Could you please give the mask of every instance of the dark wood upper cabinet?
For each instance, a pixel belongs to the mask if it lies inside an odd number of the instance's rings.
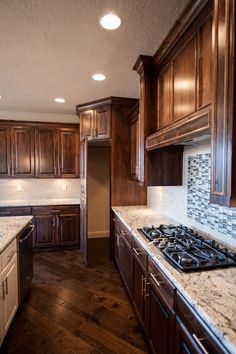
[[[80,137],[87,137],[89,141],[90,140],[93,139],[93,135],[94,133],[93,129],[94,121],[94,111],[91,109],[83,111],[82,110],[79,114],[80,120]]]
[[[80,138],[87,137],[88,141],[105,140],[110,139],[110,133],[111,117],[110,106],[103,105],[99,105],[99,103],[97,107],[90,107],[94,109],[86,109],[86,104],[84,105],[77,106],[77,113],[80,118]]]
[[[59,165],[58,169],[59,169],[58,175],[65,178],[72,177],[79,177],[79,133],[77,129],[67,128],[60,128],[59,131]]]
[[[213,84],[214,92],[212,126],[212,174],[211,197],[211,202],[227,206],[236,206],[236,131],[235,116],[236,112],[235,95],[236,74],[235,57],[236,52],[235,43],[235,0],[230,1],[222,0],[215,0],[214,5],[213,31],[214,35],[213,50]]]
[[[10,147],[10,127],[4,127],[0,126],[0,177],[6,178],[11,176],[11,166]]]
[[[12,177],[17,178],[33,177],[42,178],[53,178],[57,177],[70,178],[79,178],[79,126],[70,124],[41,123],[35,122],[23,122],[5,121],[0,121],[0,178]]]
[[[27,126],[15,126],[11,128],[11,135],[12,157],[12,177],[35,177],[35,164],[34,145],[35,147],[34,140],[34,128]]]
[[[189,39],[187,43],[173,60],[173,112],[170,113],[174,121],[185,117],[196,110],[196,69],[196,34]]]
[[[57,167],[58,163],[58,141],[57,130],[54,128],[49,128],[44,127],[36,129],[36,176],[45,178],[56,177],[58,176],[58,171]]]
[[[172,121],[172,115],[170,101],[171,103],[172,99],[173,92],[171,84],[172,80],[172,65],[168,64],[158,78],[158,119],[157,126],[158,124],[158,129],[164,128],[164,127],[169,125]]]
[[[140,179],[140,170],[141,168],[140,163],[141,165],[140,156],[140,126],[139,109],[139,105],[137,104],[134,109],[131,113],[129,118],[130,120],[130,175],[131,179],[139,181]]]
[[[111,125],[110,107],[108,106],[103,106],[95,109],[94,122],[94,133],[95,139],[99,140],[100,139],[109,139],[110,137],[110,123]]]

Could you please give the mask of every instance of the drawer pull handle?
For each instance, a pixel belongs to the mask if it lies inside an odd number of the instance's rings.
[[[35,227],[33,226],[35,225],[30,225],[30,230],[27,235],[20,239],[19,242],[22,243],[29,238],[29,237],[33,232]]]
[[[140,249],[133,248],[134,253],[138,256],[142,254],[142,251],[138,250]]]
[[[2,296],[0,298],[1,299],[4,301],[5,301],[5,290],[4,281],[3,281],[1,286],[2,290]]]
[[[13,213],[9,211],[2,211],[1,210],[0,215],[10,215]]]
[[[126,232],[122,230],[121,229],[121,234],[124,236],[126,236]]]
[[[201,349],[204,354],[209,354],[209,353],[203,345],[202,342],[205,338],[198,338],[196,334],[194,332],[193,335],[192,335],[195,340],[196,341],[198,345]]]
[[[5,288],[6,291],[6,295],[8,295],[8,280],[7,276],[5,280],[6,290]]]
[[[160,285],[166,282],[164,281],[160,281],[155,278],[159,275],[157,275],[152,273],[150,273],[150,275],[154,282],[159,286],[162,286]]]

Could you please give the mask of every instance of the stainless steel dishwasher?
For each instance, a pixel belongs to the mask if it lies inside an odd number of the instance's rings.
[[[18,274],[19,278],[19,305],[23,302],[31,283],[33,276],[33,259],[32,240],[32,236],[34,229],[34,225],[30,222],[26,227],[18,236],[18,250],[19,254],[18,261],[19,270]]]

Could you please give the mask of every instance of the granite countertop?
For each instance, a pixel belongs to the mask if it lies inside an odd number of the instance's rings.
[[[49,199],[29,199],[9,200],[0,200],[0,207],[9,207],[28,206],[35,206],[54,205],[76,205],[80,204],[80,200],[77,198],[59,198],[53,199],[47,198]]]
[[[132,207],[113,207],[113,211],[117,214],[134,236],[146,250],[147,252],[154,260],[200,316],[204,320],[219,339],[231,353],[236,353],[236,268],[229,268],[196,272],[192,273],[184,273],[173,268],[165,259],[160,251],[152,244],[150,245],[146,239],[136,229],[146,225],[170,223],[176,224],[176,222],[165,216],[160,215],[155,211],[145,206],[134,206]]]
[[[0,220],[0,254],[2,253],[4,249],[8,246],[19,233],[33,218],[32,216],[20,216],[14,217],[16,216],[11,216],[9,217],[1,217]]]

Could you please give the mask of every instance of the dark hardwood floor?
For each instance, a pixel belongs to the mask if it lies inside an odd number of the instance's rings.
[[[82,265],[79,251],[73,250],[56,251],[36,253],[34,257],[34,279],[30,290],[24,303],[18,311],[0,350],[1,354],[45,354],[106,353],[147,353],[142,335],[137,325],[134,314],[119,275],[113,263],[109,260],[106,252],[102,252],[98,245],[93,244],[91,248],[91,265],[88,269]]]

